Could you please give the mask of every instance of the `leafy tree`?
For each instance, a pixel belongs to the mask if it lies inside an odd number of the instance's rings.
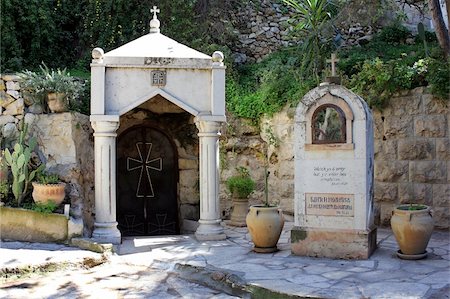
[[[335,3],[331,0],[283,0],[284,3],[292,8],[295,13],[291,19],[291,22],[295,24],[294,29],[303,39],[301,46],[303,54],[303,59],[302,67],[303,71],[313,74],[316,78],[317,82],[319,82],[319,73],[321,70],[326,51],[327,44],[322,35],[322,32],[326,24],[331,20],[332,14],[336,9]]]

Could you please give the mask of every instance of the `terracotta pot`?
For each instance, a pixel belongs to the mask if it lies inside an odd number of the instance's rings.
[[[233,198],[233,208],[231,213],[230,224],[231,225],[241,227],[245,227],[246,225],[246,218],[248,211],[248,199],[246,198],[239,198],[235,197],[237,198]]]
[[[66,112],[68,111],[68,107],[65,93],[48,93],[47,96],[47,103],[49,108],[52,113],[57,113]]]
[[[40,184],[36,182],[32,182],[33,190],[32,196],[35,203],[40,203],[45,204],[49,202],[49,201],[53,201],[56,205],[60,205],[63,201],[65,197],[65,183],[51,184]]]
[[[408,255],[422,255],[426,252],[426,248],[431,237],[434,225],[429,206],[424,206],[426,209],[416,210],[408,210],[410,205],[406,204],[398,207],[393,211],[393,215],[391,219],[391,226],[396,239],[401,251],[401,254]]]
[[[262,205],[255,206],[251,206],[248,214],[246,218],[246,221],[254,246],[253,251],[263,253],[268,253],[277,251],[277,245],[284,223],[284,218],[281,210],[277,207],[266,207]]]

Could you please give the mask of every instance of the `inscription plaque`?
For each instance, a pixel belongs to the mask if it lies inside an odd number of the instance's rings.
[[[306,201],[306,214],[309,215],[327,216],[331,216],[354,217],[354,194],[344,194],[322,193],[305,193]]]

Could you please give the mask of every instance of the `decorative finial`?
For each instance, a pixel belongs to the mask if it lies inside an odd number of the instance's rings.
[[[223,53],[219,51],[215,51],[212,56],[212,58],[213,64],[222,66],[223,64],[224,57]]]
[[[104,60],[103,59],[104,52],[102,48],[101,48],[98,47],[93,49],[91,54],[93,59],[93,62],[100,63]]]
[[[160,10],[156,7],[158,6],[153,6],[153,7],[150,11],[152,14],[153,12],[153,18],[150,22],[150,33],[159,33],[160,31],[160,22],[157,18],[157,13],[160,13]]]

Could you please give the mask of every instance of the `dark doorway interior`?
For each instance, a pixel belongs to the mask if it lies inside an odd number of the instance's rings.
[[[178,170],[176,149],[167,135],[159,129],[148,126],[137,126],[129,129],[120,134],[117,145],[117,216],[118,226],[123,236],[143,236],[179,234],[177,193]]]

